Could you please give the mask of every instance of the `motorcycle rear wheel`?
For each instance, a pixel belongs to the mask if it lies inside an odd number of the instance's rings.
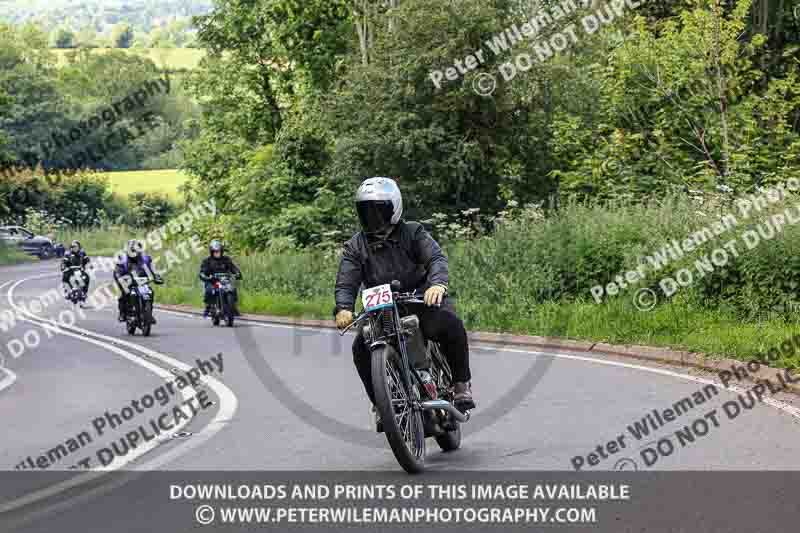
[[[421,412],[413,407],[414,398],[409,398],[402,377],[402,359],[392,346],[384,345],[373,350],[371,356],[372,381],[375,394],[376,406],[383,422],[383,429],[395,457],[404,470],[412,475],[424,471],[425,453],[425,435]]]

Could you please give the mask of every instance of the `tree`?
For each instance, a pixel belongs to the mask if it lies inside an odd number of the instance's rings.
[[[530,147],[525,101],[508,87],[500,86],[489,99],[472,90],[476,77],[483,72],[496,72],[499,59],[486,55],[483,68],[468,72],[460,79],[438,88],[431,81],[430,73],[452,67],[454,58],[463,58],[466,51],[478,50],[484,41],[503,30],[509,23],[507,3],[466,0],[455,5],[417,0],[407,0],[385,15],[396,19],[391,33],[386,18],[375,19],[372,26],[387,29],[374,33],[368,63],[364,64],[361,52],[349,67],[337,90],[327,101],[330,124],[336,143],[333,166],[338,178],[350,181],[373,175],[396,176],[418,210],[429,213],[444,206],[450,209],[497,206],[504,174],[519,165],[510,149],[516,145]],[[530,175],[524,179],[544,186],[544,175]]]
[[[87,26],[80,30],[77,36],[77,42],[78,46],[83,47],[96,47],[96,42],[97,34],[95,28],[92,26]]]
[[[47,35],[35,26],[27,25],[18,28],[0,23],[0,92],[13,96],[10,104],[0,118],[0,135],[6,135],[9,140],[8,146],[12,159],[33,167],[40,161],[46,160],[46,151],[41,147],[54,131],[69,131],[67,116],[68,112],[67,105],[58,90],[56,60],[49,47]]]
[[[169,31],[167,29],[158,27],[152,30],[149,35],[149,40],[148,47],[153,48],[176,48],[177,46]]]
[[[597,81],[599,92],[594,116],[561,113],[551,141],[563,164],[556,173],[567,190],[589,196],[640,198],[672,187],[713,188],[723,185],[742,191],[770,181],[787,178],[800,159],[798,68],[790,65],[785,75],[771,79],[759,66],[766,36],[755,34],[749,41],[743,38],[751,10],[750,0],[738,0],[723,10],[720,0],[692,0],[693,6],[682,11],[679,18],[658,26],[648,26],[643,18],[636,21],[625,43],[615,46]]]
[[[111,38],[114,48],[130,48],[134,41],[134,31],[130,24],[126,23],[120,23],[115,25],[112,31]]]
[[[11,154],[5,150],[5,149],[8,144],[8,136],[0,129],[0,169],[5,167],[7,163],[11,161]],[[10,115],[11,104],[12,100],[11,97],[0,87],[0,120]]]
[[[53,44],[54,48],[63,49],[74,48],[76,43],[75,42],[75,34],[70,30],[66,28],[61,27],[54,32],[52,39]]]

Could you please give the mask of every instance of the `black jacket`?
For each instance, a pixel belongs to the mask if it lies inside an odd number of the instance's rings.
[[[223,255],[221,257],[217,258],[210,256],[204,259],[201,265],[199,277],[202,281],[207,281],[211,279],[212,274],[217,273],[227,273],[235,275],[241,275],[241,271],[234,263],[230,257]]]
[[[366,288],[389,283],[395,279],[401,282],[401,291],[424,290],[436,283],[448,287],[448,260],[437,243],[420,223],[401,220],[386,239],[378,241],[369,240],[363,232],[358,233],[345,243],[335,285],[336,312],[343,309],[353,311],[357,293],[362,284]]]
[[[62,271],[68,268],[73,267],[80,267],[85,268],[91,260],[82,249],[77,254],[70,251],[66,254],[62,260],[61,269]]]

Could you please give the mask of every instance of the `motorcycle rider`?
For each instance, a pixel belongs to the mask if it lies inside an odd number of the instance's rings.
[[[345,243],[335,285],[335,319],[337,328],[342,329],[352,324],[356,296],[362,284],[366,288],[389,283],[395,279],[401,282],[401,292],[424,291],[424,305],[408,304],[408,310],[419,317],[423,335],[428,339],[439,342],[453,372],[454,405],[463,412],[476,407],[471,391],[468,343],[465,327],[451,303],[446,300],[448,281],[448,261],[438,244],[420,223],[402,220],[402,195],[394,180],[382,176],[365,180],[358,188],[355,199],[355,206],[362,229]],[[371,376],[370,352],[359,332],[353,344],[354,363],[374,408],[375,400]],[[379,432],[382,423],[376,420]]]
[[[205,305],[204,318],[208,318],[213,300],[213,274],[218,273],[226,273],[234,275],[239,280],[243,279],[241,271],[235,264],[232,259],[224,254],[224,246],[221,241],[215,239],[210,242],[209,247],[209,257],[205,258],[200,266],[199,279],[203,281],[205,285],[204,301]],[[240,316],[238,308],[238,294],[235,287],[233,290],[234,307],[233,311],[235,316]]]
[[[130,281],[130,276],[139,276],[151,278],[157,284],[163,284],[163,278],[154,271],[151,257],[142,253],[143,249],[142,242],[135,240],[129,240],[125,249],[125,253],[119,256],[113,274],[114,279],[121,292],[118,302],[118,308],[119,312],[118,321],[124,322],[126,318]],[[152,320],[153,325],[157,323],[154,316]]]
[[[73,239],[69,251],[64,256],[61,263],[62,280],[65,296],[68,296],[73,287],[80,287],[83,291],[85,296],[89,290],[90,277],[84,268],[90,263],[90,259],[83,249],[79,241]],[[76,279],[77,274],[70,267],[80,267],[80,278]]]

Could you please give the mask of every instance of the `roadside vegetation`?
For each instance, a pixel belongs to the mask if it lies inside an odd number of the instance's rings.
[[[787,226],[773,238],[748,251],[741,234],[754,229],[769,216],[799,200],[789,197],[784,204],[775,204],[760,214],[745,218],[732,206],[730,197],[713,195],[691,200],[676,196],[644,205],[567,205],[547,217],[539,206],[511,207],[495,219],[493,231],[483,233],[476,224],[478,212],[470,211],[457,218],[434,217],[432,230],[449,255],[452,283],[458,309],[469,329],[670,347],[746,359],[757,357],[799,331],[797,281],[800,276],[800,255],[790,251],[800,242],[800,226]],[[242,312],[330,319],[333,306],[333,289],[338,261],[338,247],[322,247],[299,252],[283,251],[248,253],[232,251],[245,276],[240,284]],[[659,251],[674,239],[684,239],[710,225],[728,212],[736,215],[738,225],[677,261],[667,261],[659,271],[649,266],[645,279],[621,294],[605,298],[599,305],[591,296],[590,289],[640,265],[643,257]],[[669,297],[659,286],[660,280],[686,268],[732,239],[738,239],[741,256]],[[159,301],[202,306],[202,285],[196,277],[202,256],[169,273],[166,286],[159,288]],[[641,310],[633,303],[637,289],[651,288],[659,301],[652,310]],[[796,355],[777,363],[799,369],[800,357]]]
[[[17,249],[2,242],[0,242],[0,266],[6,266],[13,265],[25,262],[38,261],[38,258],[22,253]]]
[[[193,19],[196,41],[204,54],[198,65],[153,104],[164,126],[103,162],[103,170],[181,169],[187,180],[180,188],[185,203],[215,199],[218,216],[200,221],[192,229],[206,241],[220,237],[243,268],[242,311],[330,318],[339,246],[357,229],[351,197],[363,177],[394,176],[403,190],[406,218],[425,221],[448,252],[459,311],[471,329],[667,346],[746,358],[757,356],[799,330],[800,229],[789,223],[775,236],[717,266],[669,297],[659,281],[704,260],[704,255],[755,228],[777,205],[644,277],[632,287],[597,304],[590,291],[636,268],[674,239],[685,239],[734,208],[734,200],[800,176],[800,21],[791,3],[778,0],[672,0],[644,3],[617,16],[604,11],[596,32],[583,32],[582,18],[607,7],[605,2],[573,3],[588,6],[548,22],[533,38],[509,40],[509,30],[562,3],[556,0],[463,0],[458,3],[400,0],[387,3],[309,0],[287,9],[285,1],[257,0],[247,3],[215,2],[214,13]],[[67,129],[145,81],[164,74],[154,62],[127,52],[76,53],[71,64],[58,67],[42,35],[0,26],[0,45],[9,73],[0,75],[0,161],[20,162],[26,146],[39,146],[54,128]],[[40,222],[69,211],[60,236],[79,235],[97,251],[116,250],[131,232],[140,236],[175,213],[173,202],[148,191],[152,181],[131,179],[113,183],[129,194],[121,199],[85,176],[49,191],[38,171],[25,178],[26,204],[8,202],[21,182],[0,183],[0,218]],[[199,258],[170,273],[159,293],[161,301],[200,305]],[[569,48],[529,64],[507,80],[499,74],[525,54],[534,59],[571,24],[581,32]],[[441,74],[477,51],[484,52],[480,64],[454,77]],[[633,296],[645,287],[659,299],[652,311],[637,310]],[[178,177],[157,177],[159,192],[173,199]],[[474,90],[490,74],[498,81],[490,96]],[[797,368],[797,355],[778,363]]]

